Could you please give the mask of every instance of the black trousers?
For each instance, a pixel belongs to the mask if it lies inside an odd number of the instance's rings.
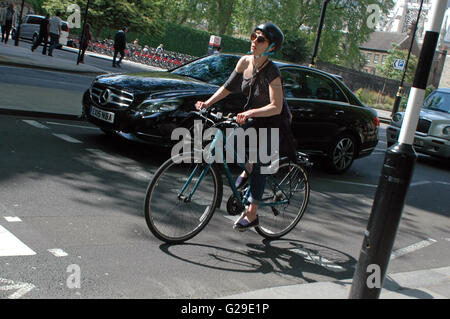
[[[118,64],[120,64],[122,60],[123,59],[125,54],[124,49],[122,50],[115,50],[114,52],[113,61],[113,65],[116,65],[116,63],[117,56],[120,52],[120,57],[117,63]]]
[[[49,37],[48,33],[44,33],[46,34],[39,34],[39,38],[37,40],[32,46],[32,50],[34,50],[41,44],[43,45],[43,49],[42,53],[45,54],[46,54],[48,42],[48,37]]]
[[[12,21],[6,21],[6,23],[3,27],[2,25],[2,42],[5,42],[5,45],[8,41],[9,37],[12,27]]]
[[[78,63],[79,62],[84,63],[84,59],[85,53],[88,47],[89,46],[83,46],[81,49],[81,53],[79,59]]]

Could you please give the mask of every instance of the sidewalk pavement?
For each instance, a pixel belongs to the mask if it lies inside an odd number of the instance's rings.
[[[387,275],[382,289],[380,295],[380,299],[446,299],[450,298],[450,266],[441,268],[413,271]],[[234,295],[226,296],[220,299],[348,299],[352,283],[352,279],[348,279],[331,282],[320,282],[269,288]]]
[[[49,57],[41,53],[41,47],[38,47],[35,52],[31,52],[30,46],[16,46],[12,45],[0,45],[0,64],[27,67],[72,73],[93,74],[101,74],[110,73],[110,71],[91,65],[81,63],[77,65],[76,61],[77,57],[78,49],[63,46],[62,51],[73,52],[73,57],[70,58],[57,56]],[[131,61],[123,60],[122,65],[132,65],[139,66],[143,71],[147,70],[152,71],[163,69],[143,64],[139,64]],[[87,51],[85,55],[88,56],[102,59],[112,61],[112,57]],[[122,70],[117,69],[117,73]]]

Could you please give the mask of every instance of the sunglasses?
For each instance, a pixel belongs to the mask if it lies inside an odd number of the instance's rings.
[[[264,37],[265,36],[257,35],[257,34],[253,32],[250,37],[251,41],[254,41],[256,38],[256,40],[258,43],[262,43],[268,40]]]

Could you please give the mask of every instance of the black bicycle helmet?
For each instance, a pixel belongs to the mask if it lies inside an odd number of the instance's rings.
[[[270,22],[266,22],[261,24],[256,27],[255,28],[253,32],[257,30],[261,30],[268,39],[270,43],[270,44],[274,43],[274,50],[271,52],[275,52],[278,51],[281,47],[284,41],[284,35],[280,28],[274,24]]]

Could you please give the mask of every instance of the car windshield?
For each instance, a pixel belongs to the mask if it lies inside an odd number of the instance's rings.
[[[436,92],[429,96],[429,97],[425,102],[423,108],[426,109],[434,110],[443,112],[448,113],[450,113],[450,93]]]
[[[234,69],[239,59],[239,56],[227,55],[212,55],[194,61],[172,71],[174,74],[187,76],[212,84],[220,86],[224,84]]]

